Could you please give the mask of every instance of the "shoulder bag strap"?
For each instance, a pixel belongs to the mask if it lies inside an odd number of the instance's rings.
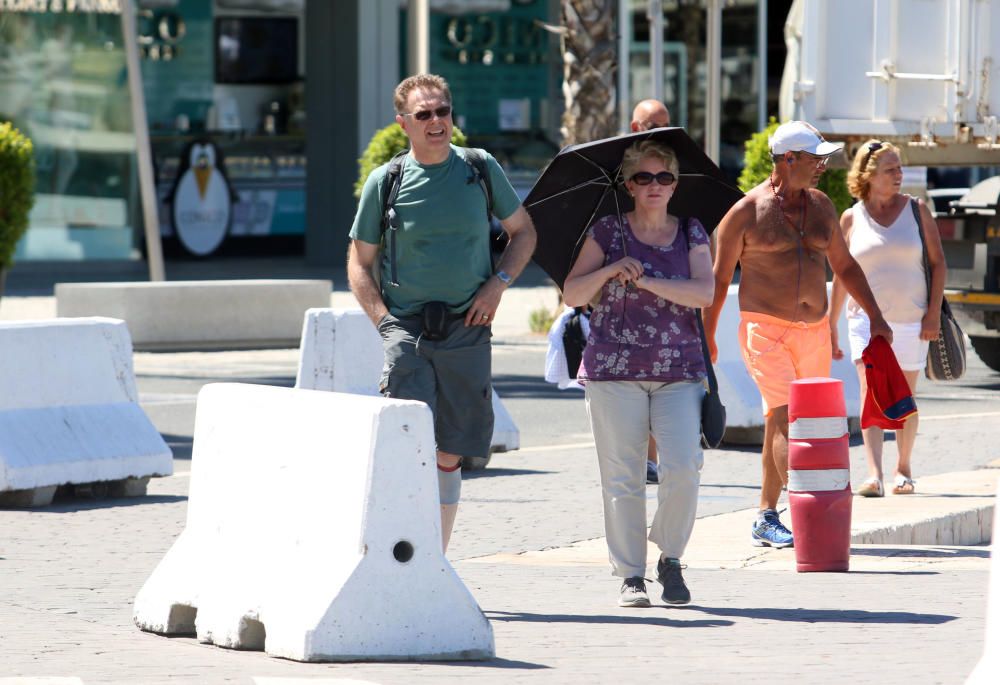
[[[710,357],[706,339],[703,327],[702,318],[700,309],[696,309],[696,317],[701,338],[701,343],[708,380],[709,390],[713,393],[718,393],[718,388],[717,381],[712,363]]]
[[[709,391],[717,394],[718,390],[717,380],[715,375],[708,348],[702,320],[702,313],[700,308],[695,308],[696,319],[701,340],[701,344],[708,381]],[[689,219],[685,217],[682,221],[682,226],[688,242],[688,248],[690,252],[690,242]]]
[[[916,200],[911,198],[909,201],[918,229],[918,234],[920,238],[922,246],[922,260],[927,291],[928,303],[930,302],[931,290],[931,279],[928,253],[918,204]]]

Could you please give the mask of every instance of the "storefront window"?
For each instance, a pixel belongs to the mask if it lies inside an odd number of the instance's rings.
[[[5,93],[0,105],[0,119],[9,120],[34,140],[37,164],[37,194],[29,229],[14,255],[17,260],[48,259],[59,260],[136,258],[133,226],[138,196],[135,180],[135,146],[120,16],[106,3],[92,3],[74,11],[61,4],[59,12],[36,2],[34,11],[0,10],[0,92]]]
[[[757,128],[760,59],[757,38],[758,3],[764,0],[731,0],[726,2],[722,13],[720,158],[719,165],[734,183],[743,165],[744,143]],[[696,140],[703,142],[705,133],[707,75],[706,68],[706,3],[696,0],[664,1],[664,100],[672,114],[672,122],[687,129]],[[653,93],[649,52],[649,23],[647,15],[648,3],[643,0],[632,0],[633,39],[630,72],[632,98],[637,101]],[[788,3],[780,0],[775,5]]]

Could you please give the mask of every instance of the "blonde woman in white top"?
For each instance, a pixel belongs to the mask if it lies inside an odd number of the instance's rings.
[[[928,341],[937,338],[946,272],[946,268],[938,229],[926,204],[901,193],[902,170],[899,149],[890,143],[870,140],[858,149],[848,175],[848,189],[858,202],[841,215],[841,228],[851,253],[862,268],[877,302],[893,333],[892,348],[912,391],[916,393],[917,379],[926,362]],[[867,393],[865,370],[860,356],[870,340],[868,319],[865,313],[847,294],[842,284],[834,278],[830,320],[833,355],[836,359],[844,357],[837,336],[837,322],[846,298],[851,359],[856,365],[860,381],[862,403]],[[898,459],[892,487],[893,494],[912,494],[915,488],[911,467],[911,456],[917,432],[917,416],[912,416],[896,434]],[[884,496],[882,460],[884,429],[872,427],[862,430],[869,475],[857,491],[859,495],[873,497]],[[911,205],[913,201],[918,203],[931,273],[929,299],[925,279],[919,230]]]

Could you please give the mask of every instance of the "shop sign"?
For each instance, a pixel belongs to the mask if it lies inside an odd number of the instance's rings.
[[[137,22],[138,35],[137,40],[141,57],[154,61],[169,61],[178,56],[180,49],[179,44],[184,37],[187,30],[185,22],[179,13],[171,11],[155,11],[147,9],[138,11]]]
[[[496,63],[513,64],[537,64],[546,62],[548,57],[545,35],[533,17],[502,15],[481,15],[477,16],[457,16],[450,19],[446,26],[446,38],[451,50],[444,53],[451,59],[461,64],[478,63],[489,65]]]
[[[224,240],[229,230],[232,216],[234,193],[226,176],[222,154],[214,143],[208,140],[195,140],[188,145],[181,156],[181,165],[171,197],[173,227],[178,238],[186,250],[197,256],[206,256],[215,251]]]
[[[47,13],[80,13],[103,14],[121,14],[121,0],[0,0],[0,12]]]
[[[513,131],[531,131],[540,127],[544,119],[543,102],[549,98],[551,37],[540,27],[557,19],[558,9],[549,0],[525,0],[512,3],[509,10],[504,12],[447,15],[431,13],[431,70],[444,76],[451,86],[457,122],[469,135],[490,136]]]
[[[169,61],[179,55],[179,44],[186,34],[186,25],[180,14],[174,11],[164,10],[140,9],[137,13],[138,34],[137,39],[141,58],[157,61]],[[121,14],[121,0],[0,0],[0,12],[46,14]]]

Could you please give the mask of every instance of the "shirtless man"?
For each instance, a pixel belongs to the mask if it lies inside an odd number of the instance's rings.
[[[776,508],[782,488],[787,482],[788,395],[791,382],[798,378],[830,375],[832,353],[827,315],[826,262],[871,319],[871,336],[881,335],[891,342],[892,334],[877,305],[862,270],[849,252],[840,230],[837,213],[828,196],[815,188],[830,156],[840,151],[843,145],[826,142],[811,125],[797,120],[780,125],[770,140],[774,169],[769,179],[761,183],[730,209],[718,227],[715,263],[715,299],[705,313],[705,329],[713,362],[718,352],[715,337],[718,321],[738,261],[741,266],[739,301],[741,317],[738,333],[745,363],[762,396],[765,421],[762,463],[763,472],[760,511],[752,529],[752,543],[759,546],[792,547],[793,535],[781,522]]]

